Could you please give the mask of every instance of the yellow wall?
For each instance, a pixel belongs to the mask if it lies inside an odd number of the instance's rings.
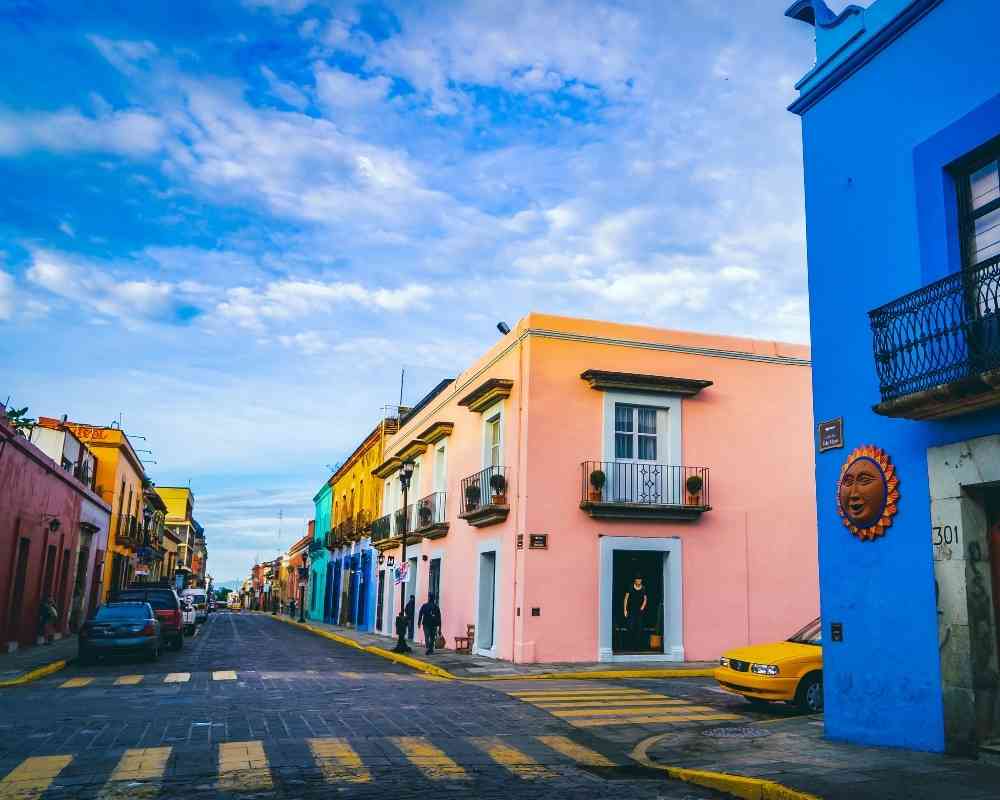
[[[341,466],[331,479],[333,506],[332,526],[334,526],[351,516],[356,516],[362,511],[367,512],[368,523],[380,516],[382,503],[383,481],[371,474],[371,470],[382,462],[383,442],[381,423],[352,454],[350,458]]]
[[[142,482],[144,471],[124,432],[119,429],[98,427],[68,423],[67,426],[97,457],[96,490],[105,501],[111,505],[111,513],[108,548],[106,552],[102,581],[102,597],[107,599],[111,588],[113,555],[118,554],[129,558],[133,553],[132,548],[122,544],[123,529],[130,514],[142,520]]]

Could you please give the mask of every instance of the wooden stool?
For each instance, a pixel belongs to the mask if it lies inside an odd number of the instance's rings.
[[[475,637],[475,625],[467,625],[467,632],[466,636],[459,636],[455,637],[455,652],[463,654],[471,654],[472,647]]]

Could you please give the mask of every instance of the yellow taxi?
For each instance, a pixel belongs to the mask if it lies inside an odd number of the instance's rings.
[[[778,701],[794,702],[806,713],[817,713],[823,711],[823,664],[820,620],[816,619],[785,641],[738,648],[726,652],[720,659],[720,666],[714,670],[714,677],[722,688],[741,695],[755,703]]]

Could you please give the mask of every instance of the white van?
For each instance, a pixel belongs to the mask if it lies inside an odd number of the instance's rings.
[[[181,594],[182,598],[190,597],[194,606],[196,614],[196,623],[204,623],[207,619],[207,596],[206,591],[202,588],[191,588],[183,590]]]

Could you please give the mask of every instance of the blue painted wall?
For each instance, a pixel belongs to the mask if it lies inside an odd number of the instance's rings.
[[[1000,432],[1000,413],[992,411],[931,423],[886,419],[870,410],[880,399],[867,312],[959,268],[953,189],[944,165],[1000,133],[1000,102],[996,44],[1000,21],[1000,4],[994,0],[943,0],[875,57],[802,114],[815,420],[844,417],[845,448],[817,455],[816,474],[824,648],[827,735],[836,739],[938,751],[944,749],[944,737],[926,452],[929,447]],[[893,525],[882,539],[863,543],[842,527],[834,496],[842,462],[854,446],[878,444],[891,455],[900,476],[901,503]],[[858,42],[871,40],[881,27],[922,3],[881,0],[869,8],[868,29]],[[843,622],[844,642],[829,642],[829,623]],[[822,70],[802,88],[815,89],[829,70]]]
[[[317,621],[323,621],[326,594],[328,590],[328,551],[325,547],[312,553],[310,562],[311,578],[316,588],[314,593],[310,585],[309,604],[306,612],[309,619]],[[330,529],[332,504],[331,495],[331,487],[325,483],[313,498],[315,511],[314,540],[322,542],[326,533]]]

